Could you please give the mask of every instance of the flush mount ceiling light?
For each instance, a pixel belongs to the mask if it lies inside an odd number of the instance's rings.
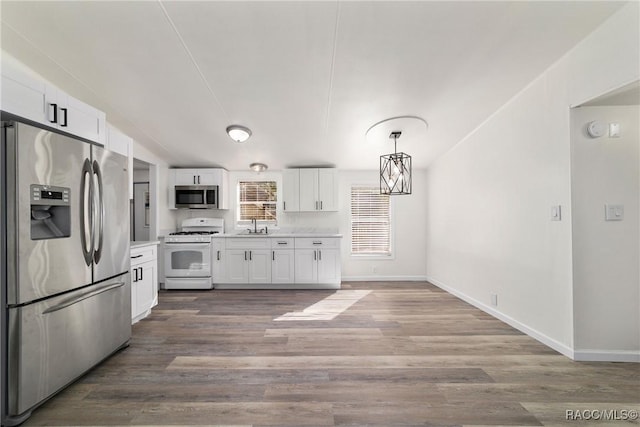
[[[261,172],[265,171],[268,167],[266,164],[262,163],[252,163],[249,168],[256,172]]]
[[[236,142],[241,143],[246,141],[250,137],[252,133],[250,129],[246,127],[239,125],[231,125],[226,128],[226,133]]]
[[[380,156],[380,194],[397,195],[411,194],[412,190],[412,163],[411,156],[403,152],[397,153],[397,141],[403,132],[400,131],[392,131],[388,137],[394,141],[394,153]]]

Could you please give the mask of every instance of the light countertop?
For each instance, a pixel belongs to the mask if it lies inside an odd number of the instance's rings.
[[[228,233],[215,235],[214,237],[237,238],[258,238],[262,237],[273,238],[340,238],[344,236],[338,233],[324,232],[282,232],[277,231],[266,234],[249,234],[245,232],[235,233]]]
[[[157,245],[160,243],[157,239],[153,241],[131,241],[130,244],[130,248],[133,249],[148,246]]]

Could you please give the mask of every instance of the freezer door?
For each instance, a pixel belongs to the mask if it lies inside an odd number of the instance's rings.
[[[73,292],[24,306],[9,309],[9,330],[8,381],[9,415],[14,416],[20,415],[68,384],[128,342],[131,332],[130,278],[127,274],[117,278]]]
[[[130,255],[129,248],[130,242],[129,219],[128,162],[126,157],[93,145],[93,179],[95,214],[94,221],[94,281],[97,282],[130,270]]]
[[[90,213],[89,198],[90,176],[83,175],[84,160],[90,157],[90,145],[62,135],[13,121],[13,127],[5,129],[8,155],[7,180],[8,207],[16,207],[7,212],[8,217],[9,273],[8,304],[24,303],[90,284],[92,280],[91,266],[86,264],[83,252],[83,241],[88,239],[89,228],[83,226],[82,213],[86,215],[85,224]],[[69,193],[67,206],[46,206],[44,198],[36,197],[33,192],[39,193],[48,187],[54,187],[60,192],[67,188]],[[52,199],[52,203],[62,203],[61,200]]]

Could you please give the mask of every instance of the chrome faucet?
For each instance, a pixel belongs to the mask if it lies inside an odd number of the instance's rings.
[[[248,228],[247,230],[249,233],[250,234],[260,234],[265,233],[263,234],[268,234],[268,229],[266,225],[265,228],[261,228],[259,231],[257,228],[257,218],[256,220],[255,218],[251,220],[251,224],[253,225],[253,230],[252,228]]]

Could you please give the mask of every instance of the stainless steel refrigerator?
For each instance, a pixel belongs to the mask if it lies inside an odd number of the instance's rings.
[[[128,344],[131,332],[129,232],[129,213],[127,159],[96,144],[15,120],[2,112],[2,220],[3,242],[2,258],[3,379],[3,425],[14,425],[24,421],[37,406],[113,353]]]

